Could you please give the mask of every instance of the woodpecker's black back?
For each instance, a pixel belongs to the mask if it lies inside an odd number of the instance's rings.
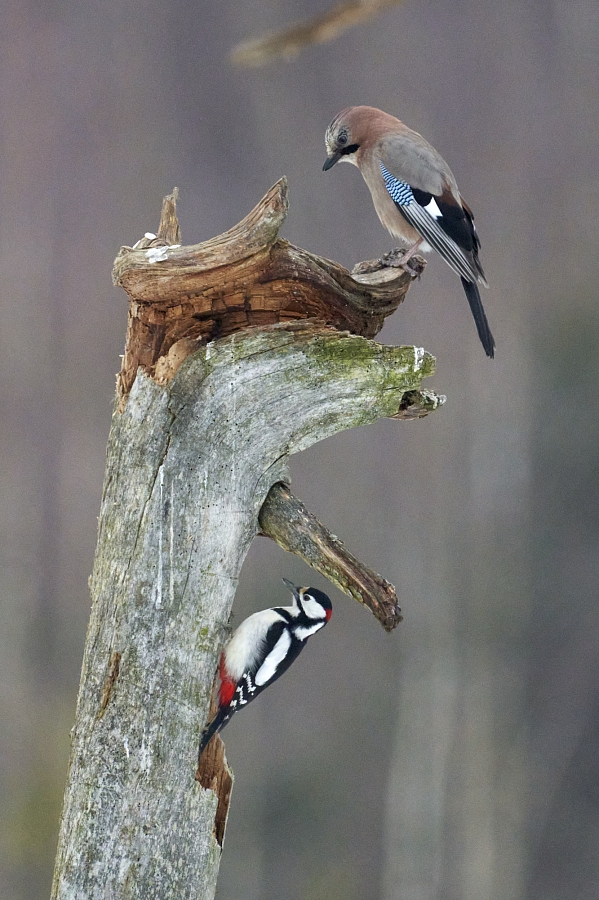
[[[267,632],[266,641],[271,647],[276,647],[283,635],[289,633],[290,637],[289,646],[284,657],[274,670],[273,674],[265,683],[257,684],[255,680],[258,672],[265,662],[264,660],[258,660],[244,672],[236,688],[234,696],[229,706],[230,716],[239,707],[247,704],[257,696],[268,686],[278,679],[290,666],[295,660],[305,645],[306,641],[301,641],[294,637],[294,632],[285,620],[272,625]],[[285,611],[281,608],[275,608],[275,611],[281,614]]]

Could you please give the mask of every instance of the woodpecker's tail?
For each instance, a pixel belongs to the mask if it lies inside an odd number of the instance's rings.
[[[461,277],[462,284],[474,318],[478,334],[487,356],[493,359],[494,355],[495,344],[482,303],[477,284],[466,280],[465,278]]]
[[[220,708],[209,724],[205,727],[200,736],[200,742],[198,756],[198,762],[211,739],[214,735],[224,728],[231,716],[231,711],[226,708]]]

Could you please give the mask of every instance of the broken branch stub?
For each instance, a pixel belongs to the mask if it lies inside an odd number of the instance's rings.
[[[394,586],[368,568],[345,549],[341,541],[320,523],[291,492],[286,484],[279,483],[272,486],[261,509],[259,520],[262,533],[269,537],[285,550],[296,554],[317,571],[326,577],[341,590],[369,608],[387,631],[391,632],[402,619]]]

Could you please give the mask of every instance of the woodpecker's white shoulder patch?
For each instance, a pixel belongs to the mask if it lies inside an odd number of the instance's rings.
[[[254,681],[257,686],[262,686],[269,682],[274,676],[279,666],[287,655],[291,642],[291,634],[286,630],[284,630],[272,650],[267,656],[255,675]]]

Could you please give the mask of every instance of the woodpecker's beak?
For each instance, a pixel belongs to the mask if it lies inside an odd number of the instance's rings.
[[[283,578],[284,583],[292,593],[296,599],[299,598],[299,591],[300,589],[287,579]]]
[[[323,165],[323,171],[327,171],[335,165],[340,159],[342,154],[338,150],[331,156],[327,157]]]

